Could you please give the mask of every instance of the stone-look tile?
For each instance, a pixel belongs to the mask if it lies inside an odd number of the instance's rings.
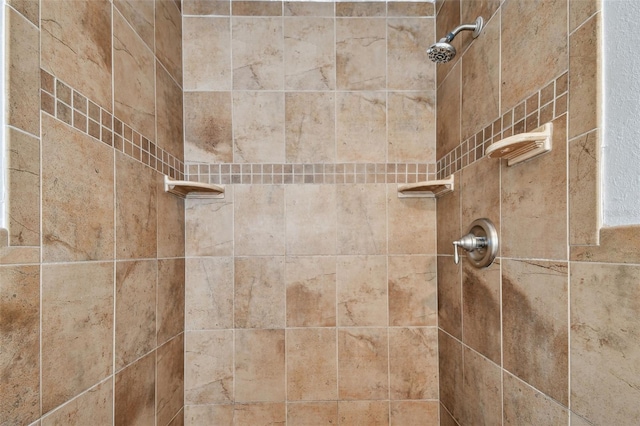
[[[384,89],[386,85],[386,20],[377,18],[361,19],[350,19],[338,18],[336,22],[336,66],[337,88],[341,90],[373,90]]]
[[[335,90],[334,19],[315,17],[288,18],[284,20],[284,57],[285,89],[294,90]]]
[[[169,423],[168,426],[184,426],[184,408],[183,406]],[[177,2],[179,0],[173,0]]]
[[[232,14],[234,16],[250,16],[261,17],[282,16],[283,6],[281,2],[277,2],[261,0],[235,0],[231,2]]]
[[[338,326],[385,326],[389,323],[387,309],[388,303],[388,292],[386,278],[387,261],[385,256],[342,256],[337,259],[336,269]]]
[[[0,383],[0,424],[27,424],[37,419],[40,415],[40,391],[39,387],[40,375],[39,367],[40,351],[40,324],[40,279],[39,266],[1,266],[0,271],[0,345],[3,349],[0,353],[0,375],[3,379]]]
[[[336,3],[336,17],[384,17],[386,13],[386,5],[382,3],[371,1],[354,2],[350,1]]]
[[[463,381],[463,415],[461,424],[471,425],[486,424],[496,425],[501,424],[502,418],[502,406],[501,371],[499,367],[477,353],[471,349],[464,347],[464,354]]]
[[[423,198],[397,198],[397,186],[390,183],[387,187],[388,229],[388,249],[390,254],[436,254],[436,204],[435,199]]]
[[[183,93],[180,87],[170,76],[162,66],[156,65],[156,94],[157,116],[156,126],[157,138],[157,146],[163,149],[178,158],[182,160],[184,156],[183,129]]]
[[[344,328],[338,330],[338,384],[339,400],[367,399],[372,400],[385,400],[389,398],[388,369],[388,333],[386,328]],[[358,424],[358,422],[349,422],[341,419],[341,424]],[[342,412],[339,408],[340,412],[342,418]]]
[[[186,161],[193,161],[209,163],[233,163],[232,107],[231,92],[184,92],[185,129],[184,157]]]
[[[301,185],[286,185],[285,190],[286,232],[286,255],[332,255],[336,253],[336,185]]]
[[[387,4],[387,16],[392,17],[396,16],[401,17],[435,17],[435,6],[434,2],[424,1],[412,2],[414,1],[395,1]]]
[[[186,259],[185,286],[185,330],[203,330],[229,328],[233,328],[233,289],[234,285],[233,274],[233,259],[229,257],[216,257],[212,258],[192,258]]]
[[[568,410],[551,399],[510,374],[505,372],[503,373],[504,393],[504,400],[503,404],[504,416],[504,425],[521,425],[525,424],[534,425],[559,425],[568,423]]]
[[[235,255],[283,255],[285,251],[285,190],[283,185],[271,185],[267,186],[257,185],[236,185],[235,192],[234,212],[235,220]]]
[[[569,241],[571,245],[597,245],[599,241],[600,215],[600,136],[597,130],[569,142]]]
[[[436,41],[446,36],[447,33],[461,24],[461,0],[436,0],[440,5],[436,4],[437,17],[436,22],[436,32],[433,40]],[[462,55],[456,55],[452,61],[445,63],[436,65],[437,82],[437,86],[440,87],[446,77],[458,63]],[[464,52],[461,45],[463,38],[461,33],[460,36],[455,38],[452,43],[457,52]]]
[[[345,425],[357,425],[380,426],[384,426],[389,424],[389,401],[338,401],[338,424]]]
[[[0,229],[0,238],[4,241],[0,246],[0,264],[4,265],[17,264],[27,264],[38,263],[40,260],[40,247],[11,247],[6,245],[8,241],[8,233],[6,229]]]
[[[528,163],[508,168],[503,161],[501,177],[502,202],[501,256],[565,260],[567,256],[567,207],[566,138],[566,115],[553,121],[553,140],[558,141],[551,152]]]
[[[502,9],[501,80],[502,112],[509,110],[524,98],[545,85],[568,68],[567,15],[567,0],[553,0],[540,3],[527,0],[511,0],[504,3]]]
[[[439,365],[439,393],[440,401],[458,422],[462,419],[462,410],[464,409],[463,392],[463,347],[460,342],[439,329],[438,335]]]
[[[285,330],[235,330],[235,402],[262,401],[283,401],[285,397]]]
[[[113,200],[113,151],[105,145],[96,143],[87,136],[73,130],[64,124],[46,115],[42,115],[42,212],[43,258],[44,262],[78,260],[97,260],[113,258],[114,227],[113,218],[114,205]]]
[[[411,18],[390,18],[386,21],[388,26],[387,45],[388,64],[393,64],[388,67],[387,84],[388,89],[405,90],[435,90],[435,81],[436,65],[429,60],[426,51],[435,38],[435,19]],[[391,3],[387,3],[390,8]]]
[[[234,405],[186,405],[184,409],[184,416],[185,424],[189,426],[199,426],[205,424],[233,425],[234,409]]]
[[[503,362],[504,368],[541,391],[563,404],[568,406],[568,326],[567,322],[568,308],[568,267],[566,263],[556,263],[540,261],[526,261],[504,260],[502,280],[503,316]]]
[[[636,225],[628,226],[608,227],[600,229],[600,245],[596,246],[571,246],[571,260],[580,261],[618,263],[640,263],[640,236],[640,227]]]
[[[116,258],[121,259],[152,258],[157,256],[157,186],[155,171],[149,168],[120,152],[116,152]]]
[[[571,106],[569,110],[569,138],[581,135],[598,127],[601,122],[602,99],[601,90],[601,51],[600,53],[601,14],[599,13],[590,19],[574,33],[569,37],[569,102]]]
[[[285,324],[285,300],[284,267],[284,257],[236,257],[234,268],[234,320],[236,328],[283,328]]]
[[[184,405],[184,334],[181,334],[157,349],[156,379],[157,383],[156,400],[156,424],[167,425],[181,409]]]
[[[640,407],[635,403],[640,397],[640,354],[637,343],[640,339],[640,330],[637,319],[640,314],[640,308],[637,302],[640,296],[638,284],[640,277],[640,267],[624,265],[601,265],[581,263],[571,263],[571,397],[572,411],[595,424],[631,424],[640,422]]]
[[[390,409],[390,425],[412,426],[439,425],[438,401],[392,401]]]
[[[334,4],[330,2],[301,2],[293,0],[293,1],[284,1],[284,16],[301,16],[324,17],[334,17]]]
[[[156,353],[153,352],[116,374],[115,379],[115,399],[114,416],[116,425],[130,425],[151,426],[155,424],[155,393],[156,381],[155,377],[156,357]]]
[[[120,14],[115,12],[113,22],[113,48],[114,74],[113,78],[114,96],[114,112],[117,117],[128,124],[149,139],[155,140],[155,121],[156,117],[155,100],[155,61],[153,53],[129,26]],[[91,94],[81,90],[85,94],[92,100]]]
[[[502,2],[501,0],[489,0],[467,1],[460,1],[460,9],[461,23],[473,23],[479,15],[483,18],[486,24],[489,19],[491,19],[499,8]],[[458,36],[462,36],[462,43],[463,49],[473,41],[472,32],[463,32]],[[441,37],[445,35],[443,34],[438,36]]]
[[[182,0],[182,9],[183,15],[230,15],[230,0]],[[188,27],[187,23],[184,27]]]
[[[322,425],[338,425],[338,406],[337,402],[311,402],[307,403],[287,403],[287,424],[291,426],[310,426],[315,424]]]
[[[116,278],[115,365],[117,371],[156,347],[156,298],[157,264],[156,260],[147,260],[143,261],[116,262]]]
[[[176,257],[184,257],[185,253],[185,201],[181,198],[165,192],[161,190],[157,192],[157,213],[158,217],[157,244],[157,254],[159,258]],[[156,176],[157,188],[163,188],[164,182],[164,175],[158,173]]]
[[[35,25],[39,26],[40,9],[39,0],[8,0],[6,3],[11,6],[30,21]]]
[[[389,326],[435,326],[437,322],[437,265],[435,256],[388,256]]]
[[[335,162],[336,153],[335,132],[335,98],[333,93],[322,93],[290,92],[285,94],[285,125],[286,161],[292,163],[330,163]]]
[[[287,400],[337,400],[337,362],[336,333],[335,329],[319,328],[308,328],[306,329],[290,329],[286,330],[287,390]]]
[[[339,254],[385,254],[387,250],[386,246],[387,240],[385,197],[385,184],[350,184],[348,185],[337,185],[337,250]]]
[[[466,234],[471,223],[478,218],[488,218],[494,225],[499,235],[500,232],[500,162],[485,156],[484,158],[470,165],[462,170],[461,175],[461,196],[461,219],[462,231],[459,236]],[[465,250],[459,249],[460,254]],[[452,240],[448,243],[452,244]]]
[[[231,34],[229,18],[202,17],[184,17],[183,41],[184,51],[184,90],[230,90],[232,74],[231,69]]]
[[[107,380],[84,393],[77,398],[53,412],[44,417],[41,422],[41,426],[68,425],[80,425],[95,424],[108,425],[113,424],[113,385],[111,380]]]
[[[6,107],[5,116],[6,124],[19,128],[34,135],[39,135],[40,87],[40,52],[39,31],[25,18],[11,8],[5,8],[7,45],[6,52]]]
[[[284,62],[283,57],[283,26],[281,18],[259,18],[232,18],[232,53],[233,75],[233,88],[241,90],[276,90],[283,89]]]
[[[73,0],[42,0],[41,5],[41,45],[42,53],[41,64],[43,68],[65,82],[73,82],[74,88],[107,110],[111,111],[112,99],[112,22],[111,15],[112,8],[110,0],[84,1],[80,2]]]
[[[569,31],[572,32],[589,18],[601,9],[601,0],[569,0]]]
[[[14,246],[40,246],[40,140],[8,127],[6,131],[5,148],[6,152],[5,161],[7,169],[6,179],[8,190],[8,199],[6,205],[8,215],[9,245]]]
[[[462,339],[462,310],[461,301],[462,295],[461,272],[461,265],[456,265],[452,257],[448,256],[438,256],[437,263],[438,278],[437,287],[438,292],[437,296],[438,306],[438,324],[440,328],[458,339]]]
[[[384,93],[376,92],[343,92],[337,94],[337,117],[336,121],[337,133],[336,147],[337,161],[342,162],[386,162],[387,141],[386,133],[387,112],[386,97]]]
[[[233,339],[233,330],[217,330],[215,331],[190,331],[186,333],[185,342],[185,404],[204,404],[233,402],[233,356],[234,352]]]
[[[592,423],[589,422],[583,418],[572,412],[569,413],[570,419],[570,426],[592,426]]]
[[[47,412],[73,397],[106,377],[111,373],[113,358],[113,300],[114,286],[113,263],[85,263],[42,266],[42,391],[42,411]]]
[[[284,141],[285,127],[284,121],[285,117],[284,92],[249,92],[235,91],[233,95],[233,135],[234,140],[233,155],[234,162],[242,163],[247,162],[263,163],[268,162],[274,163],[285,162],[285,145]]]
[[[229,185],[225,187],[225,199],[191,199],[185,201],[185,232],[186,236],[185,249],[186,256],[229,256],[233,254],[233,222],[233,187]]]
[[[235,405],[234,413],[233,424],[238,425],[284,425],[286,422],[286,407],[285,403],[264,403],[260,404],[239,404]]]
[[[437,253],[440,255],[453,255],[453,246],[452,242],[460,238],[463,234],[462,226],[467,227],[468,223],[461,225],[461,176],[462,172],[458,172],[454,174],[454,191],[438,198],[437,203]]]
[[[159,60],[179,84],[182,85],[182,19],[180,10],[172,0],[155,0],[155,54]]]
[[[114,0],[113,3],[121,14],[150,49],[154,49],[154,0]]]
[[[185,288],[185,259],[166,259],[158,260],[157,308],[157,344],[161,345],[184,330]]]
[[[488,124],[500,117],[500,33],[501,25],[499,11],[486,25],[482,31],[482,36],[478,38],[464,55],[464,59],[461,63],[462,69],[462,95],[461,118],[461,136],[463,140],[471,136]],[[474,17],[470,22],[476,21]]]
[[[458,426],[458,424],[451,415],[446,409],[443,405],[440,405],[440,426]]]
[[[388,93],[388,162],[435,162],[436,142],[435,138],[436,128],[436,119],[435,92],[414,92]]]
[[[495,261],[489,268],[477,269],[463,258],[462,262],[463,322],[463,342],[498,364],[501,356],[501,348],[500,285],[501,281],[499,261]]]
[[[440,159],[450,151],[459,145],[461,141],[461,132],[460,128],[461,116],[461,65],[458,63],[439,87],[437,91],[437,98],[436,153],[436,158]]]
[[[285,271],[286,295],[286,326],[291,327],[331,327],[336,325],[336,259],[332,257],[287,257]]]
[[[428,328],[393,328],[389,330],[389,339],[390,397],[394,400],[407,400],[438,399],[438,339],[436,327]]]

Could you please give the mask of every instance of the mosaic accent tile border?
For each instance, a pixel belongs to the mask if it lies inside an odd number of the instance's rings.
[[[568,99],[568,73],[564,73],[537,92],[504,114],[499,118],[474,135],[464,141],[437,161],[437,179],[443,179],[482,158],[485,154],[487,148],[493,143],[510,136],[530,131],[567,113]]]
[[[111,113],[98,105],[79,92],[46,71],[41,69],[41,111],[50,115],[101,142],[150,167],[158,172],[176,179],[184,179],[184,164],[181,160],[159,147],[151,140],[145,137]]]

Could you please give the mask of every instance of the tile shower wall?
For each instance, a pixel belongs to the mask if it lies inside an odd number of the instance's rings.
[[[462,35],[454,44],[460,53],[454,62],[438,67],[437,155],[439,176],[456,175],[456,190],[438,200],[438,272],[441,424],[557,424],[584,425],[637,424],[640,420],[638,400],[640,396],[638,276],[640,239],[637,227],[600,229],[598,185],[600,118],[600,2],[596,0],[564,0],[542,1],[521,0],[489,1],[447,0],[438,3],[437,26],[439,35],[462,22],[471,22],[480,14],[488,21],[482,35],[474,41]],[[461,266],[453,265],[451,242],[464,233],[471,220],[488,216],[499,229],[501,249],[496,261],[489,269],[475,270],[464,259]],[[553,150],[545,155],[510,168],[503,162],[482,156],[490,143],[510,135],[531,130],[547,122],[554,124]]]
[[[9,229],[0,235],[0,311],[2,330],[0,362],[0,425],[93,424],[179,425],[183,423],[184,295],[184,202],[162,191],[163,174],[179,177],[183,174],[181,11],[174,1],[43,0],[6,2],[8,49],[7,138],[9,146]]]
[[[217,2],[185,1],[183,5],[184,53],[185,159],[189,179],[226,184],[224,200],[189,200],[186,205],[185,424],[292,424],[438,424],[438,395],[435,200],[397,198],[397,182],[412,182],[435,176],[435,67],[428,62],[424,51],[436,33],[433,3]]]

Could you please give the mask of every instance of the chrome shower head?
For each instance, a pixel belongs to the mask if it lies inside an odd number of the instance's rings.
[[[473,38],[477,38],[480,34],[484,25],[484,21],[482,17],[478,17],[474,24],[469,24],[461,25],[449,33],[443,38],[436,43],[432,45],[427,49],[427,53],[430,59],[431,60],[436,63],[445,63],[450,61],[456,56],[456,50],[451,43],[457,34],[462,31],[473,31]]]

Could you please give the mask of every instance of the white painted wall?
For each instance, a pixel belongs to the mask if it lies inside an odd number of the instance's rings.
[[[603,21],[604,121],[602,186],[604,207],[603,221],[605,226],[640,224],[640,0],[603,0]]]

